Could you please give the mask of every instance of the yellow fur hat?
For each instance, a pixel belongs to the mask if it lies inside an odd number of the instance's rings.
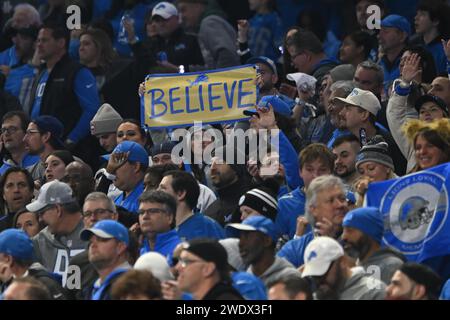
[[[446,118],[442,118],[444,119],[437,120],[430,122],[426,122],[416,119],[410,120],[402,126],[402,130],[405,135],[411,143],[413,143],[419,132],[431,130],[436,131],[437,134],[447,146],[450,146],[450,119]]]

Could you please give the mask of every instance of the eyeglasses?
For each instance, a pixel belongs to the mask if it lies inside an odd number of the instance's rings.
[[[113,211],[108,209],[107,209],[100,208],[93,211],[84,211],[82,214],[83,217],[86,218],[93,216],[96,216],[104,214],[107,212],[109,213],[113,213]]]
[[[205,262],[206,261],[199,260],[195,260],[179,258],[178,260],[178,264],[179,263],[181,267],[186,268],[188,265],[201,262]]]
[[[305,52],[301,51],[291,56],[291,61],[293,62],[298,56],[303,54]]]
[[[28,135],[36,133],[40,133],[40,131],[36,129],[27,129],[26,131],[26,135]]]
[[[0,130],[1,133],[3,134],[7,133],[8,134],[13,134],[17,132],[17,131],[21,129],[19,127],[12,126],[8,127],[2,127]]]
[[[157,208],[152,208],[148,209],[142,209],[138,210],[138,214],[141,215],[149,214],[150,215],[158,213],[167,213],[167,211],[163,209]]]

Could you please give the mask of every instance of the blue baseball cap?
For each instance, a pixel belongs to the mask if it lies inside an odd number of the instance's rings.
[[[261,63],[267,65],[272,71],[276,76],[278,76],[277,69],[275,64],[273,60],[265,56],[256,56],[258,57],[253,57],[248,60],[247,63],[248,64],[254,64]]]
[[[124,141],[117,145],[116,147],[111,154],[116,153],[125,153],[129,152],[128,161],[133,162],[138,162],[147,166],[148,166],[149,161],[149,157],[147,151],[139,144],[135,142],[131,141]],[[107,160],[109,160],[109,159],[111,155],[105,155],[101,157]]]
[[[279,96],[275,95],[268,95],[270,96],[265,96],[261,98],[261,99],[258,103],[258,107],[261,108],[269,108],[269,104],[273,107],[273,111],[287,117],[291,117],[292,111],[288,104],[282,100]],[[245,110],[244,109],[243,114],[247,116],[252,116],[256,114],[258,114],[257,113],[256,109],[252,109],[250,110]]]
[[[105,239],[110,239],[114,238],[119,241],[124,242],[128,247],[129,243],[129,236],[128,231],[125,226],[118,222],[114,220],[101,220],[95,224],[92,228],[86,229],[81,232],[80,235],[81,240],[86,241],[90,239],[92,235],[96,235],[98,237]]]
[[[363,233],[369,236],[374,240],[379,243],[381,243],[383,235],[384,230],[384,226],[380,211],[375,207],[364,207],[352,210],[347,213],[343,221],[343,227],[347,227],[354,228],[359,230]]]
[[[65,149],[64,144],[62,141],[64,129],[64,125],[56,118],[52,116],[47,115],[43,115],[35,118],[31,121],[38,127],[39,131],[44,132],[50,132],[51,136],[58,145],[57,148]]]
[[[402,31],[407,33],[409,36],[411,33],[411,27],[409,21],[404,17],[399,15],[393,14],[385,17],[381,22],[381,27],[396,28]]]
[[[7,229],[0,233],[0,253],[6,254],[18,259],[27,260],[33,260],[34,255],[34,249],[32,241],[29,237],[24,231],[17,229]]]
[[[242,296],[247,300],[267,300],[267,291],[266,287],[260,278],[254,275],[247,272],[234,272],[232,275],[233,284]]]
[[[278,238],[278,234],[276,226],[272,220],[263,216],[251,216],[246,219],[241,223],[233,223],[226,226],[227,229],[232,229],[240,231],[257,231],[262,233],[271,238],[275,243]]]

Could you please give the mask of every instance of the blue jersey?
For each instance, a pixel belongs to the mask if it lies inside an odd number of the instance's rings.
[[[249,21],[249,45],[252,55],[257,56],[265,56],[275,61],[277,61],[281,53],[278,49],[282,44],[283,39],[282,24],[279,16],[275,11],[267,14],[255,14]]]
[[[291,190],[303,186],[303,181],[299,175],[299,166],[297,158],[297,153],[296,151],[284,133],[280,129],[279,134],[279,147],[278,154],[279,152],[280,163],[284,166],[285,172],[286,182],[288,186]]]
[[[430,42],[429,44],[425,45],[425,47],[432,55],[435,63],[436,69],[438,75],[447,73],[447,59],[441,42],[439,38],[434,41]]]
[[[17,97],[22,106],[28,105],[28,100],[31,94],[33,83],[34,78],[37,73],[37,68],[29,64],[26,64],[19,67],[11,69],[5,83],[5,91]]]
[[[11,159],[5,160],[5,158],[3,164],[0,168],[0,176],[4,174],[9,168],[14,167],[26,168],[31,166],[35,164],[40,161],[40,157],[35,155],[26,154],[22,160],[23,161],[19,164],[14,164]]]
[[[9,48],[0,53],[0,65],[4,65],[10,67],[17,65],[19,62],[19,58],[18,58],[15,46],[13,46]]]
[[[332,134],[332,136],[329,141],[328,140],[327,147],[330,149],[332,149],[332,146],[335,140],[341,136],[347,135],[351,135],[351,132],[347,130],[335,129]]]
[[[254,275],[247,272],[233,272],[231,275],[232,282],[232,286],[247,300],[267,300],[267,295],[266,291],[267,291],[266,287],[260,278],[259,278]]]
[[[40,76],[38,83],[37,90],[36,88],[35,98],[32,106],[31,115],[32,120],[40,115],[42,98],[44,94],[46,84],[49,77],[49,74],[47,70],[44,70]]]
[[[97,279],[94,284],[92,289],[91,296],[91,300],[110,300],[111,298],[108,294],[108,290],[111,286],[111,282],[124,273],[128,271],[128,269],[122,268],[118,268],[111,272],[104,280],[100,285],[100,279]]]
[[[96,79],[88,68],[82,68],[76,75],[74,83],[74,91],[78,99],[82,112],[81,116],[77,124],[71,132],[69,133],[68,138],[74,142],[78,142],[85,137],[90,135],[90,122],[100,107],[100,98],[97,90]]]
[[[304,264],[304,253],[307,246],[314,238],[313,232],[309,232],[299,238],[290,240],[283,246],[277,254],[278,257],[283,258],[287,260],[297,268]]]
[[[278,202],[278,213],[275,220],[275,223],[282,235],[287,235],[291,240],[294,236],[296,231],[297,221],[297,216],[304,215],[305,209],[306,195],[299,187],[290,193],[280,198]]]
[[[134,6],[131,11],[131,17],[134,21],[134,25],[136,34],[139,39],[144,39],[145,35],[144,33],[145,27],[145,16],[148,12],[149,6],[143,3],[139,3]],[[118,36],[121,24],[121,20],[124,13],[123,9],[119,14],[114,17],[110,22],[113,28],[114,34],[114,40],[113,45],[119,54],[119,55],[127,57],[131,56],[131,47],[127,44],[121,44],[118,40]]]
[[[126,209],[127,211],[136,213],[138,212],[139,204],[138,199],[143,192],[144,190],[144,186],[142,180],[127,197],[124,192],[115,199],[115,204],[122,207]]]
[[[82,113],[78,122],[71,132],[69,133],[67,138],[76,143],[90,134],[90,122],[95,115],[100,105],[100,100],[97,89],[96,80],[92,73],[86,68],[82,68],[76,75],[74,81],[74,92],[78,99],[82,112]],[[44,70],[41,74],[31,112],[31,117],[34,118],[40,115],[42,99],[49,76],[48,70]]]
[[[393,63],[389,62],[386,57],[384,57],[380,60],[379,64],[382,68],[384,73],[384,88],[385,92],[389,92],[389,89],[391,85],[394,81],[395,80],[400,77],[400,69],[399,71],[400,62],[401,56],[397,57]]]
[[[441,292],[439,299],[442,300],[450,300],[450,278],[445,284]]]
[[[169,265],[172,265],[172,260],[173,252],[178,244],[182,242],[182,241],[178,235],[177,231],[173,229],[167,232],[157,234],[155,243],[154,250],[151,250],[149,243],[147,238],[145,238],[142,246],[140,249],[140,255],[144,254],[151,251],[159,253],[164,256],[167,260]]]
[[[225,238],[225,233],[222,227],[216,221],[211,218],[200,213],[196,213],[190,217],[177,227],[178,236],[184,241],[188,241],[197,238],[208,238],[220,240]]]
[[[97,1],[93,1],[93,20],[97,20],[99,18],[103,17],[107,11],[111,8],[112,2],[112,0],[95,0]]]

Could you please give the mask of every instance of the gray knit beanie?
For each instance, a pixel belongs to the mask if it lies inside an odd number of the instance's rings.
[[[333,81],[333,82],[342,81],[349,81],[353,80],[356,69],[353,65],[349,64],[344,64],[335,67],[330,71],[330,75]]]
[[[91,135],[98,135],[116,132],[119,125],[123,120],[119,113],[109,104],[105,103],[98,110],[94,117],[91,121]]]
[[[394,164],[392,159],[388,151],[388,144],[383,141],[374,144],[370,144],[363,146],[357,156],[356,161],[356,169],[360,165],[365,162],[373,162],[381,164],[394,170]]]

